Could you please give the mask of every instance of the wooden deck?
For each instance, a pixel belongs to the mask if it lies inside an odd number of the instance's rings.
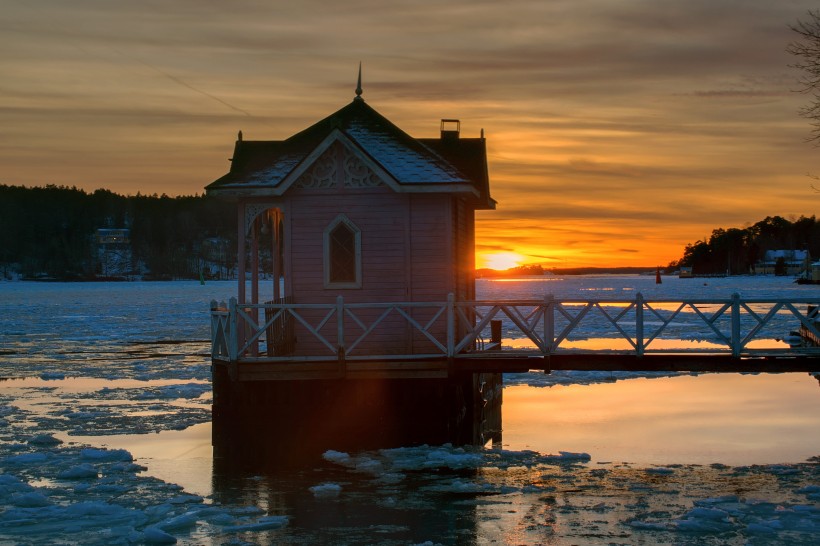
[[[445,378],[457,373],[522,373],[532,371],[547,373],[556,370],[678,372],[745,372],[749,373],[820,372],[820,353],[776,353],[768,355],[759,354],[738,358],[725,354],[654,354],[638,357],[634,354],[581,352],[549,355],[495,353],[465,355],[455,359],[437,358],[411,358],[383,360],[308,361],[272,361],[264,357],[249,358],[234,362],[214,360],[213,365],[227,368],[232,379],[238,381],[300,380],[317,379],[372,379]]]
[[[820,372],[820,348],[811,340],[820,338],[815,300],[744,300],[736,295],[724,300],[646,301],[637,293],[635,300],[556,300],[550,297],[535,301],[418,302],[363,304],[346,304],[341,298],[333,305],[287,303],[248,305],[212,303],[212,356],[214,366],[225,367],[234,382],[341,378],[358,379],[446,378],[461,373],[501,373],[562,370],[724,372]],[[420,350],[408,351],[387,342],[413,344],[384,336],[385,324],[394,331],[398,320]],[[626,350],[574,348],[571,339],[605,338],[610,347],[627,346]],[[498,347],[488,342],[492,323],[522,347]],[[799,331],[806,342],[790,347],[778,337]],[[666,342],[684,339],[707,347],[671,349]],[[367,345],[372,338],[379,342]]]

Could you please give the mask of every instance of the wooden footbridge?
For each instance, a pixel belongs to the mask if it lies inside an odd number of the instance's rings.
[[[557,299],[548,295],[542,300],[468,301],[413,302],[347,303],[341,296],[332,304],[301,304],[284,300],[275,303],[249,304],[211,302],[212,351],[214,366],[226,366],[233,380],[243,381],[288,379],[367,378],[442,378],[458,372],[519,372],[531,370],[594,370],[754,372],[820,371],[820,321],[815,299],[745,299],[736,294],[726,299],[645,300],[639,292],[634,299]]]

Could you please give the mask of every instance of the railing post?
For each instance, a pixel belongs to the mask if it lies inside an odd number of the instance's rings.
[[[731,295],[731,349],[733,358],[739,358],[741,350],[740,341],[740,296],[737,292]]]
[[[446,349],[448,358],[453,358],[455,355],[455,297],[453,293],[448,293],[446,314],[447,320],[447,345]]]
[[[640,358],[644,353],[644,321],[643,323],[644,299],[642,295],[639,291],[636,295],[635,305],[636,325],[636,356]]]
[[[342,295],[338,295],[336,302],[337,326],[337,353],[340,360],[345,359],[345,344],[344,321],[344,300]]]
[[[228,325],[229,331],[227,336],[228,338],[228,354],[230,362],[236,362],[238,359],[239,330],[237,326],[237,307],[238,303],[236,298],[232,297],[229,301],[229,305],[228,309],[229,313]]]
[[[210,305],[210,322],[211,344],[211,351],[213,357],[213,349],[215,345],[215,341],[217,337],[217,327],[215,318],[213,314],[218,307],[218,302],[215,300],[211,300]]]
[[[551,354],[555,349],[553,345],[555,337],[554,333],[555,325],[555,318],[554,314],[555,302],[555,296],[551,293],[544,296],[544,336],[543,338],[546,344],[547,354]]]

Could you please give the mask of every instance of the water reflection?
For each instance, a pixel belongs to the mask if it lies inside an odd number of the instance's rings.
[[[599,461],[628,461],[641,464],[666,464],[677,462],[700,464],[720,463],[734,465],[800,462],[820,453],[820,436],[815,433],[820,420],[820,397],[812,386],[816,378],[813,374],[790,373],[786,374],[710,374],[653,379],[631,379],[607,384],[556,386],[547,389],[528,386],[510,386],[505,389],[504,428],[505,445],[515,449],[530,449],[547,452],[559,449],[590,452]]]
[[[213,500],[224,503],[247,503],[263,507],[269,514],[290,516],[289,526],[271,533],[269,540],[321,543],[419,543],[429,540],[445,543],[515,542],[550,542],[552,536],[572,537],[575,544],[596,544],[624,534],[618,522],[630,519],[632,506],[684,512],[694,498],[777,489],[776,477],[764,474],[765,463],[799,463],[820,453],[820,438],[815,433],[820,422],[820,401],[811,374],[753,375],[715,374],[543,388],[516,385],[505,389],[503,450],[447,451],[432,455],[408,469],[399,459],[418,458],[423,451],[398,455],[392,450],[352,454],[339,465],[323,459],[298,468],[252,472],[214,463]],[[478,453],[479,462],[461,469],[439,467],[433,462]],[[591,453],[592,461],[552,459],[545,455],[563,450]],[[753,465],[762,472],[735,470],[739,465]]]
[[[280,515],[289,517],[289,526],[269,534],[263,539],[275,543],[332,544],[420,544],[431,540],[442,543],[475,543],[479,527],[476,507],[469,502],[476,494],[432,493],[433,485],[452,476],[471,481],[478,471],[430,473],[415,473],[402,476],[401,483],[392,484],[366,473],[349,472],[326,463],[286,472],[273,472],[258,476],[244,476],[240,474],[214,474],[214,501],[224,504],[254,505],[262,508],[270,515]],[[320,493],[322,486],[331,491],[328,495]]]
[[[673,339],[655,338],[644,346],[648,351],[700,351],[704,352],[715,351],[727,351],[727,344],[701,339]],[[634,352],[635,348],[627,338],[574,337],[562,341],[561,346],[562,350],[579,349],[597,351],[617,351]],[[745,345],[746,348],[759,350],[766,349],[787,349],[791,346],[787,341],[781,338],[753,339]],[[536,349],[536,345],[529,338],[502,338],[502,346],[511,349]]]
[[[545,387],[508,385],[504,390],[503,427],[503,449],[514,451],[532,450],[541,453],[568,451],[590,453],[593,463],[628,461],[637,465],[722,463],[728,465],[797,463],[820,454],[820,436],[815,433],[820,423],[820,401],[816,387],[820,375],[791,373],[783,374],[710,374],[618,381],[613,373],[609,383]],[[290,475],[311,474],[330,465],[320,457],[325,449],[344,450],[345,445],[328,441],[317,445],[311,456],[292,457],[295,464],[284,470],[277,458],[267,458],[246,441],[228,445],[235,437],[213,435],[211,422],[155,434],[124,434],[109,436],[58,435],[66,441],[128,449],[140,463],[148,467],[147,474],[184,486],[187,491],[201,495],[226,494],[269,479],[279,483]],[[283,428],[277,433],[262,437],[284,450],[299,453],[299,436],[287,436]],[[42,385],[44,381],[16,379],[15,384]],[[77,389],[93,388],[97,383],[80,384],[66,381]],[[378,447],[379,437],[369,447]],[[606,379],[599,373],[598,382]]]
[[[820,440],[815,433],[820,422],[820,400],[811,374],[715,374],[621,381],[605,384],[546,387],[508,386],[505,393],[503,450],[477,450],[480,459],[460,470],[432,464],[456,453],[429,447],[425,460],[409,469],[388,452],[351,450],[347,466],[316,457],[286,467],[244,444],[249,463],[244,462],[239,443],[229,459],[217,455],[226,446],[211,446],[210,423],[160,434],[104,438],[109,447],[126,447],[153,475],[224,505],[258,507],[270,515],[289,516],[288,526],[246,537],[261,543],[408,544],[429,541],[444,543],[547,543],[559,536],[578,544],[596,544],[624,534],[618,523],[634,517],[634,506],[680,514],[691,508],[691,500],[741,492],[773,491],[780,487],[776,477],[760,473],[767,463],[797,463],[820,453]],[[593,458],[589,463],[551,461],[541,455],[562,451],[588,452]],[[283,428],[269,438],[284,450],[298,449],[298,439]],[[669,464],[675,474],[653,474],[644,468]],[[732,465],[754,464],[759,470],[737,471],[713,463]],[[70,437],[74,441],[94,443],[94,438]],[[672,543],[675,537],[655,537],[658,541]],[[344,449],[332,441],[323,448]],[[204,538],[197,543],[221,543]]]

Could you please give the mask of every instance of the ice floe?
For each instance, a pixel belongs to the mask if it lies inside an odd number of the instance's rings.
[[[90,448],[57,447],[44,451],[34,451],[8,456],[0,450],[0,542],[51,544],[76,543],[89,544],[172,543],[189,541],[196,543],[191,537],[200,534],[228,539],[238,533],[256,533],[287,526],[288,517],[270,516],[258,508],[222,506],[207,502],[200,496],[182,493],[178,486],[138,475],[144,468],[128,462],[134,458],[127,451]],[[33,445],[31,449],[45,449]]]

